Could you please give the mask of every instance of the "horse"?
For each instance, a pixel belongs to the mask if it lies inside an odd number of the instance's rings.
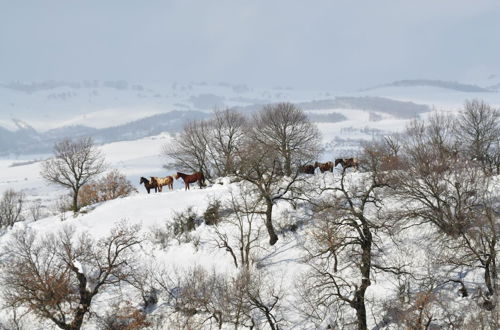
[[[356,158],[347,158],[343,159],[336,159],[335,162],[335,167],[339,164],[341,164],[344,170],[350,167],[356,168],[354,169],[358,170],[359,168],[359,160]]]
[[[304,165],[300,167],[299,168],[299,172],[302,173],[309,174],[313,174],[315,173],[315,169],[314,165],[310,165]]]
[[[147,179],[145,177],[141,177],[140,182],[140,184],[144,184],[145,188],[146,188],[148,195],[150,192],[150,190],[154,188],[156,194],[157,191],[158,193],[158,187],[156,183],[151,182]]]
[[[158,186],[159,192],[162,192],[162,187],[164,186],[168,186],[169,190],[173,190],[173,178],[172,176],[168,176],[166,177],[161,178],[157,177],[151,177],[151,181]]]
[[[180,178],[182,178],[184,182],[185,186],[185,190],[191,189],[190,188],[190,183],[198,182],[201,190],[203,184],[204,186],[205,184],[205,180],[204,176],[202,172],[196,172],[192,174],[188,175],[180,172],[177,172],[175,176],[176,180]]]
[[[321,172],[322,173],[323,173],[327,171],[333,172],[333,167],[334,167],[332,162],[330,161],[323,163],[315,162],[314,166],[315,168],[319,167]]]

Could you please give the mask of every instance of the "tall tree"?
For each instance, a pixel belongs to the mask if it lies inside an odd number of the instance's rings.
[[[284,174],[288,176],[292,175],[294,167],[298,167],[316,159],[320,151],[320,134],[316,126],[310,121],[305,113],[298,107],[291,103],[280,103],[278,104],[265,106],[261,111],[256,114],[254,118],[252,138],[262,144],[265,145],[282,158]]]

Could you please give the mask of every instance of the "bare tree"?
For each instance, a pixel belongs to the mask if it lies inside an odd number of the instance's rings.
[[[433,120],[427,123],[419,123],[417,131],[413,125],[406,133],[403,151],[404,170],[392,173],[396,195],[403,206],[398,216],[409,220],[415,225],[426,223],[432,224],[437,230],[436,237],[441,243],[441,247],[447,252],[443,261],[448,267],[462,268],[463,267],[484,269],[484,283],[491,309],[498,294],[497,271],[498,267],[497,242],[500,238],[498,196],[492,195],[493,183],[482,167],[477,166],[454,149],[454,137],[446,138],[449,128]]]
[[[497,148],[500,140],[500,112],[482,101],[475,100],[465,102],[464,109],[459,116],[456,127],[456,132],[469,158],[477,160],[485,171],[487,173],[499,173],[500,165],[496,160],[498,160],[500,150]]]
[[[389,177],[385,171],[381,171],[383,158],[380,150],[366,148],[363,160],[367,171],[360,177],[352,181],[344,168],[338,183],[324,185],[317,200],[313,200],[315,207],[315,225],[304,245],[308,255],[307,259],[311,269],[304,281],[303,287],[307,290],[309,305],[313,299],[313,305],[331,310],[336,310],[337,318],[342,325],[352,321],[359,330],[367,330],[367,322],[366,291],[373,281],[374,272],[404,273],[404,265],[387,265],[381,252],[383,234],[388,235],[396,228],[396,221],[384,211],[383,196],[390,183]],[[344,305],[356,311],[354,321],[344,316]]]
[[[252,329],[259,329],[267,325],[270,329],[278,330],[285,321],[281,314],[281,304],[284,298],[284,293],[280,284],[269,278],[265,278],[263,273],[254,273],[246,269],[242,269],[233,277],[225,276],[214,271],[209,272],[198,266],[184,274],[176,282],[169,279],[165,282],[165,276],[162,276],[160,286],[170,292],[173,287],[177,288],[177,294],[170,294],[169,301],[173,308],[173,313],[178,315],[176,327],[181,328],[197,329],[216,328],[220,329],[231,324],[237,329],[242,327]]]
[[[407,165],[406,171],[401,171],[396,174],[398,182],[396,192],[400,198],[400,202],[408,207],[402,209],[400,215],[417,223],[432,223],[445,237],[441,238],[444,247],[453,252],[447,262],[449,264],[483,268],[485,284],[490,295],[496,294],[498,288],[494,281],[497,277],[497,242],[500,237],[500,231],[497,225],[500,211],[496,208],[489,191],[493,186],[482,170],[468,164],[451,159],[435,163],[435,170],[430,170],[428,165],[433,160],[427,161],[422,160],[422,164],[413,162]]]
[[[78,203],[78,196],[80,189],[98,175],[103,172],[105,168],[104,157],[96,147],[91,138],[82,138],[75,141],[68,139],[63,140],[55,144],[54,149],[54,157],[43,162],[41,168],[41,176],[46,180],[50,182],[70,189],[72,194],[72,211],[77,212],[80,207]]]
[[[2,266],[3,270],[1,279],[4,299],[11,306],[26,308],[41,319],[51,321],[61,329],[70,330],[80,329],[91,308],[94,298],[108,287],[116,285],[128,279],[134,270],[131,251],[140,241],[137,235],[138,228],[126,226],[122,223],[112,230],[109,236],[96,242],[85,233],[76,238],[74,229],[67,227],[56,235],[49,235],[39,238],[32,231],[17,232],[7,249],[6,258]]]
[[[284,176],[281,158],[272,147],[255,140],[248,140],[240,154],[241,164],[237,172],[237,176],[243,180],[251,184],[253,188],[253,193],[258,195],[262,199],[264,206],[264,210],[260,211],[265,215],[265,224],[270,240],[270,245],[274,245],[277,241],[278,237],[274,228],[272,216],[274,204],[280,200],[287,200],[294,190],[298,189],[299,175],[299,171],[297,167],[291,176],[286,177]]]
[[[245,135],[245,129],[247,125],[247,121],[245,116],[235,110],[226,109],[221,111],[215,111],[213,119],[208,122],[211,128],[209,145],[208,145],[212,166],[217,176],[226,176],[235,173],[239,162],[238,153],[244,143]]]
[[[233,189],[230,193],[230,198],[225,207],[226,214],[223,218],[223,221],[215,225],[215,232],[217,236],[216,242],[218,247],[226,249],[232,257],[236,267],[240,266],[249,269],[251,265],[253,257],[253,251],[258,245],[262,226],[258,223],[261,219],[262,198],[258,195],[254,196],[251,190],[242,183],[236,193]]]
[[[37,221],[44,216],[43,208],[44,208],[40,199],[36,199],[30,203],[28,210],[29,210],[29,216],[30,214],[32,220],[35,221]]]
[[[167,158],[169,162],[165,167],[174,167],[182,171],[202,172],[209,181],[212,176],[212,172],[209,166],[209,152],[208,148],[210,137],[210,124],[206,121],[191,121],[186,123],[181,133],[174,138],[172,142],[163,146],[163,155]]]
[[[0,228],[14,225],[14,223],[24,220],[23,213],[22,215],[25,198],[24,193],[15,191],[10,189],[3,193],[2,198],[0,201]]]
[[[259,112],[254,117],[251,138],[268,147],[270,151],[280,155],[284,170],[284,174],[288,176],[292,175],[294,171],[294,167],[298,167],[316,159],[320,151],[320,134],[316,126],[310,122],[306,114],[299,108],[291,103],[280,103],[275,105],[267,105]]]

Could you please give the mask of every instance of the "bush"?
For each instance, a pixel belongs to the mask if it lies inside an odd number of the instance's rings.
[[[202,223],[202,219],[200,219],[194,211],[192,207],[188,207],[185,211],[178,213],[174,214],[173,218],[171,223],[167,225],[167,233],[177,239],[179,243],[194,242],[195,245],[200,244],[195,239],[190,233],[192,231],[198,226]]]
[[[173,221],[171,225],[172,232],[174,236],[178,236],[196,229],[196,227],[200,224],[200,220],[197,216],[195,212],[193,211],[192,207],[188,207],[184,212],[176,213],[173,218]]]
[[[110,200],[130,195],[132,193],[137,191],[126,177],[117,170],[115,169],[99,180],[94,183],[88,184],[82,187],[79,194],[79,205],[86,206],[101,202]]]
[[[106,330],[134,330],[143,329],[151,325],[146,319],[146,314],[141,310],[132,306],[130,302],[127,301],[123,306],[113,306],[112,312],[109,312],[103,317],[99,320],[99,324],[101,329]]]
[[[215,200],[211,201],[208,206],[203,215],[204,220],[206,225],[214,225],[218,224],[221,220],[220,207],[221,209],[221,203],[220,201],[215,199]]]

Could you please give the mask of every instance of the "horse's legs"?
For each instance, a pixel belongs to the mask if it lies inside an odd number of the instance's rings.
[[[147,188],[146,186],[147,193],[150,194],[150,188]]]

